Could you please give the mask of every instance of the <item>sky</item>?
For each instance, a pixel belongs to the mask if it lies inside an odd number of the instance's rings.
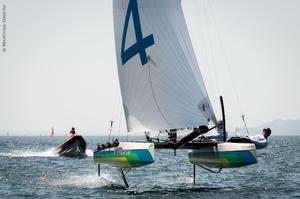
[[[6,52],[0,51],[0,135],[4,135],[8,132],[12,135],[49,135],[53,126],[58,135],[65,135],[73,125],[77,131],[89,135],[107,135],[110,120],[115,120],[115,130],[126,131],[121,101],[115,54],[112,11],[112,0],[25,0],[0,0],[1,32],[0,40],[3,40],[3,6],[6,5]],[[218,94],[224,97],[228,125],[232,128],[241,126],[241,115],[245,113],[248,126],[257,126],[276,119],[300,119],[300,94],[299,90],[300,76],[300,0],[283,0],[182,0],[186,20],[201,72],[216,113],[219,119],[221,115]]]

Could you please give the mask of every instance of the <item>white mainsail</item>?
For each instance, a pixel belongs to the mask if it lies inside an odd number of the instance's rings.
[[[113,0],[115,40],[116,52],[120,85],[128,132],[137,132],[179,128],[195,127],[201,125],[207,125],[209,121],[216,122],[216,118],[207,93],[198,65],[190,39],[183,13],[180,0]]]

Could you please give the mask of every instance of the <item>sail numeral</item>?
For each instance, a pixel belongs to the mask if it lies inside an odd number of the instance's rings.
[[[147,48],[154,44],[154,39],[153,34],[150,35],[144,38],[143,37],[142,32],[139,15],[138,9],[137,0],[129,0],[127,11],[125,18],[122,41],[121,51],[121,55],[122,65],[123,65],[133,57],[138,54],[139,54],[142,65],[148,63],[148,60],[146,52],[146,48]],[[132,16],[134,26],[136,41],[136,43],[131,46],[127,49],[125,51],[125,46],[126,38],[128,30],[128,26],[130,18],[131,14]]]

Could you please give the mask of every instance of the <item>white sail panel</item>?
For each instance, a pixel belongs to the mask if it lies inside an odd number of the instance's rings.
[[[132,132],[193,127],[201,125],[207,125],[209,121],[216,122],[214,112],[210,103],[192,46],[183,13],[180,0],[113,0],[116,54],[117,59],[119,78],[123,103],[128,131]]]

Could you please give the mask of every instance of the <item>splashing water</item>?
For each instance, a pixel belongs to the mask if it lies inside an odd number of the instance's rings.
[[[91,157],[93,153],[92,149],[96,148],[97,142],[103,142],[107,138],[91,137],[85,137],[89,148],[86,152],[88,157],[81,159],[61,157],[52,157],[57,155],[53,153],[54,147],[61,143],[62,138],[49,139],[48,137],[0,137],[0,192],[1,198],[86,198],[204,198],[251,198],[255,196],[262,198],[299,198],[299,169],[300,162],[299,155],[300,137],[271,137],[271,144],[265,149],[258,151],[258,163],[244,168],[223,170],[220,174],[213,174],[196,167],[196,184],[193,184],[193,168],[188,159],[186,150],[179,150],[174,158],[171,152],[157,151],[157,161],[151,165],[134,169],[126,175],[130,188],[126,190],[118,169],[104,164],[101,165],[101,176],[97,176],[97,166]]]
[[[0,156],[11,157],[57,157],[58,155],[59,154],[55,154],[54,151],[55,148],[52,148],[46,151],[36,151],[24,150],[15,150],[10,152],[4,153],[0,153]]]
[[[86,148],[86,152],[87,156],[93,156],[93,150],[87,149]]]
[[[55,186],[72,186],[86,188],[97,188],[102,187],[113,184],[115,184],[118,182],[115,180],[115,176],[112,175],[107,173],[104,173],[100,175],[102,176],[98,176],[94,174],[80,175],[70,175],[59,179],[53,180],[55,181],[50,182],[50,185]]]
[[[58,154],[54,153],[55,148],[52,148],[45,151],[27,150],[15,150],[8,152],[5,153],[5,152],[0,153],[0,156],[7,157],[55,157],[59,156]],[[92,157],[93,155],[93,151],[89,149],[87,149],[86,152],[87,156]]]

